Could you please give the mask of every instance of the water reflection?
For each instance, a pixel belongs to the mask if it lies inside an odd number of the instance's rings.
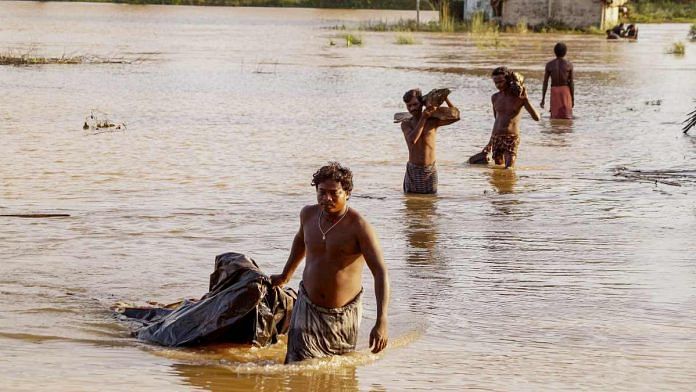
[[[492,186],[495,191],[499,194],[509,194],[514,193],[514,188],[518,178],[515,170],[507,169],[494,169],[489,172],[489,182]]]
[[[347,366],[324,371],[309,370],[301,373],[295,372],[284,372],[280,370],[272,373],[264,372],[261,366],[258,373],[240,373],[232,371],[222,366],[211,366],[207,364],[199,365],[178,363],[172,365],[175,374],[181,377],[185,383],[193,387],[211,392],[284,391],[343,391],[350,392],[360,390],[355,367]]]
[[[491,205],[494,207],[491,213],[492,218],[499,218],[518,220],[529,214],[519,208],[523,202],[518,198],[494,198],[491,199]],[[504,195],[515,194],[515,188],[518,177],[514,169],[504,169],[494,168],[489,173],[489,181],[494,191],[500,195]]]
[[[433,263],[435,259],[434,253],[437,240],[437,232],[433,221],[436,213],[436,202],[437,198],[434,196],[407,195],[404,199],[405,213],[406,235],[408,243],[407,258],[408,264],[412,266],[425,265],[429,265]]]
[[[570,147],[570,144],[567,135],[573,133],[574,129],[573,124],[575,123],[570,119],[550,119],[547,121],[540,121],[542,139],[540,141],[542,146],[553,147]]]

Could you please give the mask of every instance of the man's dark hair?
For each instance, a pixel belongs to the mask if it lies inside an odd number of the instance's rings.
[[[495,68],[492,72],[492,76],[500,75],[504,75],[506,78],[506,80],[509,76],[511,72],[510,71],[507,67],[503,66]]]
[[[554,52],[557,57],[563,57],[566,55],[567,51],[567,47],[564,43],[560,42],[554,46]]]
[[[417,97],[418,101],[422,103],[422,94],[421,89],[418,88],[409,90],[404,94],[403,99],[404,103],[408,103],[413,97]]]
[[[317,188],[319,184],[327,180],[335,181],[340,183],[344,191],[350,193],[353,188],[353,176],[351,170],[337,162],[330,162],[314,173],[311,185]]]

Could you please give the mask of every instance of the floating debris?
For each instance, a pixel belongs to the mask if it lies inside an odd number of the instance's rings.
[[[622,177],[627,179],[658,184],[662,184],[680,187],[684,185],[696,185],[696,169],[672,170],[634,170],[623,167],[618,167],[614,169],[614,175]]]
[[[658,99],[656,100],[650,100],[643,102],[646,104],[644,105],[655,106],[660,106],[662,102],[662,99]]]
[[[126,130],[126,124],[122,122],[114,122],[109,119],[107,113],[92,108],[90,115],[86,116],[82,128],[86,131],[92,131],[96,134],[106,132],[117,132]]]
[[[44,218],[65,217],[70,217],[70,214],[0,214],[0,217],[8,217],[29,218]]]

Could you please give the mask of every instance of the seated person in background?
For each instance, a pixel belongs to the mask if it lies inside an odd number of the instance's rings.
[[[625,34],[624,24],[620,22],[620,24],[611,29],[607,30],[606,31],[607,35],[607,39],[618,39],[624,36]]]
[[[626,38],[633,39],[637,39],[638,35],[638,29],[634,24],[630,24],[626,29],[624,37]]]

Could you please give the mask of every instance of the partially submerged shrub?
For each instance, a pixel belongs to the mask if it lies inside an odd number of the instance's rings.
[[[674,42],[670,48],[668,48],[667,52],[668,54],[683,55],[685,54],[685,46],[683,42],[679,41],[678,42]]]
[[[350,33],[348,33],[343,36],[346,42],[346,46],[361,46],[363,43],[362,37],[354,35]]]
[[[518,22],[515,27],[515,31],[514,32],[522,34],[524,34],[528,32],[528,26],[527,21],[525,17],[522,17]]]
[[[412,45],[416,43],[415,39],[412,35],[408,34],[400,34],[396,36],[396,39],[395,43],[399,45]]]

